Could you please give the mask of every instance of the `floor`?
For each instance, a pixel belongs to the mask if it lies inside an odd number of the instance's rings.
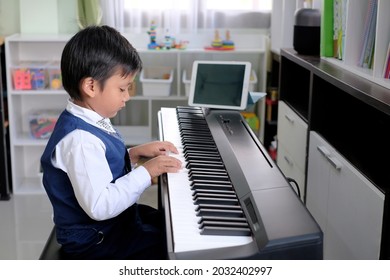
[[[52,217],[52,208],[46,194],[40,195],[18,195],[12,196],[10,200],[6,201],[0,201],[0,260],[33,260],[38,259],[53,226]],[[140,199],[139,203],[147,204],[157,208],[157,185],[153,185],[147,189]]]

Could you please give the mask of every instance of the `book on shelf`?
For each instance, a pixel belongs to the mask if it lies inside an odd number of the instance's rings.
[[[388,47],[386,55],[386,57],[384,65],[383,77],[386,79],[390,79],[390,41]]]
[[[372,67],[373,58],[375,42],[376,27],[377,11],[377,0],[369,0],[367,10],[362,40],[362,44],[360,52],[360,58],[358,64],[358,66],[365,68],[371,69]]]
[[[346,24],[347,8],[347,4],[348,0],[334,0],[333,3],[333,56],[341,60],[343,59],[345,40],[345,30]]]
[[[333,8],[334,0],[323,0],[322,5],[321,28],[320,32],[321,36],[320,51],[320,55],[324,57],[333,57],[334,52],[333,51]]]

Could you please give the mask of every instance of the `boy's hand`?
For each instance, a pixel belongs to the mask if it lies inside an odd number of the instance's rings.
[[[149,173],[152,179],[164,173],[174,173],[178,172],[181,168],[182,164],[180,160],[170,156],[164,155],[160,155],[158,156],[153,158],[145,162],[142,166],[146,168],[146,169]]]
[[[178,154],[178,150],[176,148],[171,142],[165,141],[155,141],[148,143],[144,144],[134,147],[130,149],[130,157],[131,161],[133,164],[138,162],[141,157],[153,158],[162,155],[166,155],[170,152],[177,154]]]

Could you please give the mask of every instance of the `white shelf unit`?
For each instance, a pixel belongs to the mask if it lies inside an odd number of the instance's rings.
[[[265,92],[266,77],[267,37],[261,34],[231,34],[236,42],[236,51],[207,51],[202,48],[210,43],[213,37],[213,32],[206,34],[193,35],[181,38],[190,42],[186,50],[171,50],[159,51],[146,49],[149,39],[148,35],[127,35],[128,39],[139,52],[145,67],[160,65],[169,66],[175,69],[173,82],[171,86],[171,94],[166,97],[143,96],[141,83],[137,80],[137,94],[127,103],[126,108],[120,112],[113,122],[125,138],[126,144],[130,146],[158,139],[157,114],[161,107],[174,107],[187,104],[187,97],[185,93],[185,86],[182,81],[182,73],[184,69],[191,69],[193,60],[241,60],[250,61],[257,75],[258,82],[255,87],[256,91]],[[15,90],[13,86],[11,69],[27,61],[60,61],[63,48],[72,35],[25,35],[16,34],[6,37],[5,41],[7,81],[8,87],[8,103],[9,109],[11,166],[13,189],[13,194],[39,194],[44,192],[41,181],[40,164],[40,158],[48,140],[35,139],[30,136],[28,118],[31,111],[56,110],[60,113],[65,107],[69,95],[63,90]],[[261,122],[258,134],[260,140],[263,139],[265,104],[263,100],[258,102],[256,110]]]
[[[356,0],[352,1],[347,1],[347,8],[345,38],[345,47],[343,60],[332,58],[323,58],[332,63],[356,74],[362,77],[370,80],[387,88],[390,88],[390,79],[383,79],[383,73],[387,52],[390,42],[390,19],[389,15],[390,7],[390,1],[386,0],[378,0],[378,6],[376,23],[373,68],[371,69],[367,69],[357,66],[360,55],[364,30],[365,19],[368,8],[369,0]]]
[[[344,59],[340,60],[335,58],[321,57],[326,60],[359,76],[370,80],[386,88],[390,88],[390,79],[383,79],[383,73],[387,52],[390,42],[390,19],[389,15],[390,7],[390,1],[386,0],[378,0],[378,10],[376,20],[376,34],[375,38],[373,68],[368,70],[358,66],[357,67],[360,55],[364,30],[364,26],[369,0],[345,0],[347,4],[346,9],[347,13],[346,18],[345,43]],[[301,0],[273,0],[273,5],[271,21],[271,51],[279,55],[282,48],[293,48],[294,15],[296,10],[303,7],[305,1]],[[323,0],[313,0],[313,7],[322,10]]]

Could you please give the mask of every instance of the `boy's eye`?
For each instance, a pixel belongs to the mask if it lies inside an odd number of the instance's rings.
[[[127,89],[120,88],[120,91],[123,92],[127,91]]]

